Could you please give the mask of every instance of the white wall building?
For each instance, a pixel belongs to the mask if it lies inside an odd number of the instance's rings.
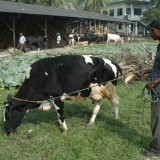
[[[145,36],[146,30],[145,32],[145,27],[141,22],[142,15],[145,10],[149,8],[150,4],[150,0],[110,0],[109,4],[108,5],[108,15],[114,17],[126,20],[132,21],[133,23],[127,26],[124,25],[126,24],[117,24],[116,28],[116,32],[127,35],[138,36]]]

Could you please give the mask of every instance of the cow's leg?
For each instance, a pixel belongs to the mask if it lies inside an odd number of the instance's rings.
[[[92,125],[95,121],[97,115],[101,106],[100,102],[96,101],[93,101],[94,107],[93,113],[92,116],[87,124],[87,126],[88,126]]]
[[[115,119],[117,119],[119,118],[119,106],[118,108],[119,101],[119,97],[115,94],[112,100],[110,101],[113,103],[115,110],[115,117],[114,115]]]
[[[107,83],[104,88],[103,87],[101,91],[102,93],[113,105],[115,110],[115,114],[114,118],[117,119],[119,118],[119,106],[118,108],[119,101],[119,97],[116,95],[115,90],[115,85],[114,85],[110,82],[111,83]]]
[[[67,131],[67,127],[64,117],[64,102],[63,102],[60,100],[54,100],[56,101],[52,100],[51,101],[53,104],[56,110],[58,116],[58,120],[60,125],[64,132],[65,131],[66,132]]]
[[[110,43],[110,39],[108,39],[107,42],[108,45]]]

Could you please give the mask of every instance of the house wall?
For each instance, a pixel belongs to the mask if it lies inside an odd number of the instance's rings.
[[[133,31],[136,36],[140,34],[144,34],[144,27],[139,24],[138,22],[140,22],[142,17],[143,12],[149,7],[149,0],[145,0],[147,1],[132,2],[130,3],[126,1],[117,2],[113,3],[110,3],[108,6],[108,15],[114,17],[126,20],[129,20],[135,22],[135,23],[129,26],[127,26],[128,29],[126,29],[126,28],[125,24],[121,25],[117,25],[117,32],[123,32],[127,30],[127,34],[133,34]],[[114,15],[113,13],[114,10]]]

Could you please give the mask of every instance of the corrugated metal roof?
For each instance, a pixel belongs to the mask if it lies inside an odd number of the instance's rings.
[[[109,17],[109,16],[98,13],[90,12],[86,11],[72,10],[68,9],[64,9],[53,7],[46,7],[38,5],[34,5],[17,2],[14,2],[0,1],[0,12],[11,13],[27,14],[36,15],[54,16],[69,17],[80,18],[93,19],[106,21],[115,22],[120,22],[131,23],[130,21],[122,20],[117,18]]]

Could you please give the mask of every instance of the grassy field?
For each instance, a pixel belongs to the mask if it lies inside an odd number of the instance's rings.
[[[147,91],[144,98],[137,98],[140,94],[146,82],[133,81],[127,86],[121,82],[117,88],[117,92],[120,98],[120,119],[116,120],[113,119],[114,108],[111,105],[107,100],[103,101],[103,105],[99,113],[94,125],[88,128],[85,124],[92,114],[92,105],[90,100],[73,102],[69,101],[65,103],[65,114],[66,120],[69,130],[67,135],[60,131],[58,124],[56,112],[52,109],[46,112],[36,109],[29,111],[23,122],[17,130],[15,134],[8,136],[4,134],[3,130],[0,131],[0,159],[7,160],[17,159],[20,160],[142,160],[141,149],[147,146],[151,140],[150,121],[150,107],[149,103],[144,103],[145,96],[148,98]],[[0,99],[1,107],[4,100],[5,100],[8,93],[14,93],[17,91],[13,89],[9,91],[0,89]],[[2,106],[0,109],[2,112]],[[0,115],[1,119],[2,119],[2,115]],[[0,125],[2,126],[2,120]]]
[[[120,82],[117,87],[117,93],[120,99],[119,109],[120,111],[120,117],[118,120],[114,120],[114,109],[108,101],[104,100],[101,108],[94,125],[90,127],[86,127],[85,123],[88,121],[92,114],[93,108],[90,100],[70,102],[72,101],[65,102],[65,116],[67,125],[69,130],[67,134],[65,134],[59,129],[56,112],[52,109],[46,112],[38,109],[30,110],[25,117],[24,121],[19,127],[14,135],[7,136],[3,131],[3,119],[2,114],[0,114],[0,123],[1,128],[0,133],[0,160],[141,160],[145,159],[141,153],[142,148],[147,147],[149,144],[151,139],[150,120],[150,103],[148,102],[144,103],[145,98],[149,99],[146,90],[144,98],[138,98],[146,82],[136,80],[130,82],[129,85],[125,85],[124,83]],[[18,79],[23,77],[24,71],[28,65],[37,59],[47,56],[53,56],[52,54],[48,53],[44,55],[40,54],[32,54],[18,55],[0,60],[0,72],[0,113],[2,113],[3,108],[2,105],[5,100],[8,93],[15,94],[17,90],[13,87],[16,84],[20,84]],[[145,54],[147,49],[152,49],[151,51],[155,52],[157,43],[153,43],[145,44],[146,49],[142,48],[142,43],[135,43],[133,44],[126,44],[122,46],[116,46],[98,45],[81,47],[77,47],[78,51],[75,52],[71,51],[61,53],[63,54],[84,54],[92,54],[114,59],[118,60],[118,57],[127,52],[139,55],[140,54]],[[2,89],[10,86],[10,90]]]

